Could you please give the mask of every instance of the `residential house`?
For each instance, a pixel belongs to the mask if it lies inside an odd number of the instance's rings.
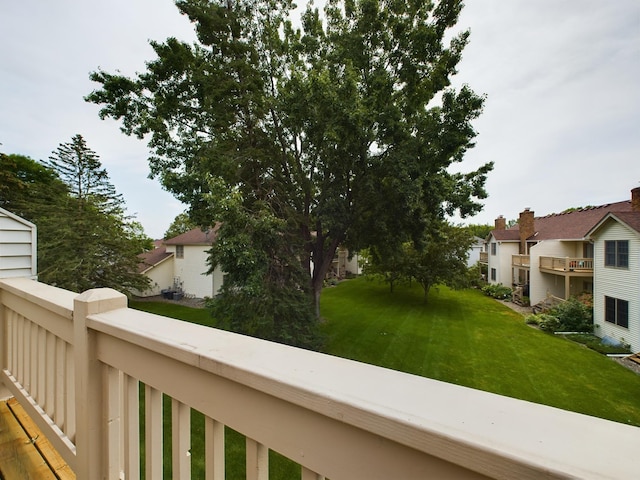
[[[507,229],[504,217],[496,219],[495,228],[488,236],[486,261],[488,269],[488,281],[513,287],[519,295],[529,297],[532,306],[551,297],[566,299],[586,292],[594,294],[594,321],[596,325],[596,334],[613,338],[631,344],[634,351],[640,350],[640,305],[640,268],[638,258],[640,250],[637,225],[640,208],[640,187],[631,190],[631,200],[573,210],[535,218],[534,212],[527,208],[519,216],[518,223]],[[616,263],[617,254],[628,262],[626,266]],[[617,323],[617,315],[623,320]]]
[[[633,352],[640,352],[640,188],[638,188],[633,206],[633,211],[609,213],[590,230],[589,235],[594,241],[594,277],[593,308],[595,331],[597,335],[616,343],[628,344]]]
[[[201,298],[214,296],[218,294],[224,279],[224,273],[217,267],[212,275],[206,274],[207,267],[208,252],[216,239],[218,227],[204,231],[198,227],[176,237],[160,242],[155,249],[140,255],[141,260],[138,271],[151,279],[151,286],[143,292],[135,292],[136,296],[146,297],[160,295],[163,290],[181,290],[184,294]],[[351,256],[346,248],[341,247],[336,252],[329,275],[335,278],[345,278],[349,274],[361,274],[360,257],[356,254]]]
[[[593,207],[589,207],[535,218],[533,210],[527,208],[519,215],[518,223],[507,229],[504,217],[496,219],[495,228],[487,237],[487,248],[488,282],[499,283],[522,290],[524,296],[529,297],[532,304],[540,302],[551,296],[563,299],[585,292],[593,292],[594,269],[593,264],[593,243],[587,234],[609,212],[630,212],[632,208],[629,200]]]
[[[0,278],[25,277],[29,277],[33,279],[37,278],[37,230],[35,225],[28,221],[0,207]]]
[[[196,228],[170,239],[164,241],[161,246],[141,256],[140,272],[152,279],[152,286],[144,292],[137,292],[140,297],[158,295],[164,290],[180,290],[186,295],[202,298],[217,296],[223,282],[223,272],[217,267],[211,275],[206,273],[208,269],[207,262],[208,252],[216,238],[217,228],[213,227],[206,230]]]
[[[467,260],[467,266],[471,267],[475,265],[480,261],[481,253],[484,252],[485,246],[485,240],[479,237],[474,236],[473,240],[473,244],[471,246],[469,250],[469,254]]]
[[[168,252],[166,247],[162,241],[156,241],[154,249],[140,255],[141,261],[139,265],[138,272],[148,277],[151,281],[150,287],[143,292],[134,292],[139,296],[146,297],[160,295],[162,290],[167,288],[173,285],[174,273],[174,252]]]
[[[351,275],[359,275],[362,271],[362,266],[359,264],[361,259],[358,253],[350,254],[349,250],[345,247],[339,247],[336,251],[331,267],[328,273],[329,276],[342,279]]]

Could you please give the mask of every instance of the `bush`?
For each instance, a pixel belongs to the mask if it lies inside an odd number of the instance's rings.
[[[529,325],[538,325],[539,323],[539,315],[535,314],[530,314],[525,317],[525,323]]]
[[[482,292],[486,295],[498,299],[506,299],[511,297],[512,293],[512,289],[501,284],[489,284],[482,288]]]
[[[538,314],[538,325],[540,329],[546,332],[552,333],[558,331],[561,326],[560,321],[556,317],[549,314]]]
[[[553,308],[550,313],[558,319],[560,323],[560,327],[558,331],[571,332],[593,332],[593,317],[591,308],[575,298],[571,298]]]

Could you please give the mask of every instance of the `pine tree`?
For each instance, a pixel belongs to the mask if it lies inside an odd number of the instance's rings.
[[[110,182],[107,171],[103,167],[97,154],[89,148],[81,135],[75,135],[71,142],[61,144],[44,165],[52,170],[69,189],[66,199],[57,205],[57,218],[41,220],[56,223],[55,238],[49,239],[49,247],[43,254],[43,269],[39,272],[40,280],[71,290],[80,292],[91,288],[108,287],[123,291],[144,289],[148,284],[148,279],[137,273],[138,255],[151,246],[151,240],[140,234],[140,226],[125,214],[124,199]]]

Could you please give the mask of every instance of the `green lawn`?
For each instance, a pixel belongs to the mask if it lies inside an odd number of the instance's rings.
[[[398,287],[392,295],[387,285],[361,278],[348,281],[323,291],[322,302],[323,328],[327,338],[327,352],[335,355],[423,376],[629,424],[640,426],[640,377],[604,356],[561,337],[550,335],[525,325],[521,315],[476,290],[452,291],[443,287],[432,290],[425,305],[420,288]]]
[[[321,308],[324,321],[322,327],[327,339],[327,353],[393,369],[591,415],[640,427],[640,377],[604,356],[562,337],[547,334],[526,325],[521,315],[476,290],[452,291],[443,287],[432,290],[425,305],[421,288],[398,287],[392,295],[387,285],[360,278],[347,281],[323,291]],[[130,307],[210,326],[213,322],[207,310],[190,308],[176,304],[131,301]],[[244,478],[244,439],[238,434],[227,428],[227,479]],[[300,478],[300,467],[270,451],[270,478],[280,479]],[[194,479],[202,475],[201,452],[203,445],[202,415],[194,411],[192,441]],[[170,477],[170,411],[165,410],[166,446],[166,478]]]

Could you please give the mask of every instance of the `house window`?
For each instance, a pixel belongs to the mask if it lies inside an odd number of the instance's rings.
[[[583,258],[594,258],[594,247],[593,243],[587,242],[583,244]]]
[[[496,243],[491,243],[491,255],[494,255],[495,257],[497,250]]]
[[[496,279],[496,270],[495,268],[491,268],[490,276],[491,280],[495,281]]]
[[[628,301],[606,296],[605,297],[605,321],[612,323],[625,328],[628,328]]]
[[[184,258],[184,245],[177,245],[176,248],[176,258],[180,258],[180,259]]]
[[[622,240],[618,241],[605,241],[605,266],[610,267],[628,268],[628,253],[629,249],[627,240]]]

